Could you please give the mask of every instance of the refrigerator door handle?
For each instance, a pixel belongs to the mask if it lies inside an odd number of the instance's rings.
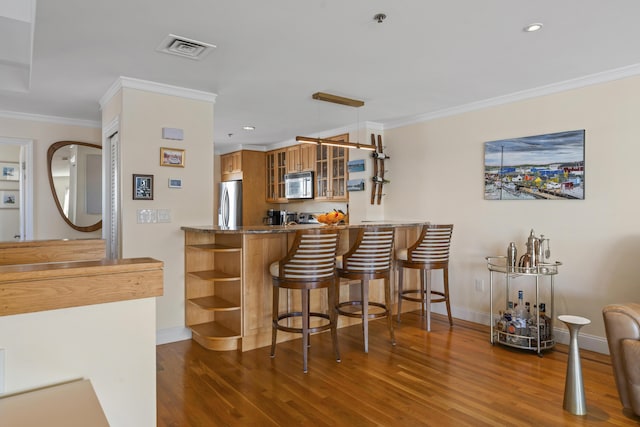
[[[229,197],[228,190],[224,187],[222,198],[221,209],[222,225],[226,227],[228,227],[229,223]]]

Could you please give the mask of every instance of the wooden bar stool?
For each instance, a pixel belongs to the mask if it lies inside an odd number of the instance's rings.
[[[337,280],[335,266],[335,260],[338,244],[338,230],[334,228],[302,230],[297,231],[292,247],[284,258],[271,264],[270,269],[273,285],[272,334],[271,357],[275,357],[275,349],[278,330],[302,334],[303,356],[303,372],[307,372],[309,334],[330,329],[331,331],[336,361],[340,362],[340,357],[337,339],[337,319],[335,291],[335,284]],[[302,294],[301,303],[301,311],[290,311],[279,314],[279,289],[300,290]],[[326,288],[328,292],[328,313],[310,312],[310,290]],[[282,324],[282,320],[288,319],[300,316],[302,323],[302,328],[293,327]],[[311,317],[321,318],[327,321],[320,325],[310,328],[310,321]]]
[[[336,259],[338,277],[347,279],[360,281],[360,299],[340,302],[340,282],[336,282],[337,309],[339,314],[350,317],[361,318],[364,341],[364,351],[368,354],[368,320],[386,316],[392,344],[395,345],[395,341],[391,311],[390,273],[392,262],[392,254],[394,231],[393,227],[368,227],[360,229],[356,240],[348,252]],[[369,280],[384,279],[385,303],[369,301]],[[370,306],[377,307],[375,312],[368,311]]]
[[[449,323],[453,327],[449,297],[448,272],[449,254],[453,225],[445,225],[425,224],[422,229],[421,234],[417,241],[409,248],[401,249],[396,252],[396,265],[399,270],[398,277],[398,306],[397,319],[399,323],[401,319],[402,300],[407,300],[421,303],[421,312],[424,317],[426,313],[426,321],[427,331],[430,331],[431,324],[430,319],[431,303],[445,302]],[[404,268],[421,269],[420,284],[420,289],[414,290],[403,290],[403,272]],[[443,269],[443,281],[444,287],[443,292],[431,290],[430,271]],[[431,298],[434,294],[439,296],[435,299]],[[410,296],[416,293],[420,296]]]

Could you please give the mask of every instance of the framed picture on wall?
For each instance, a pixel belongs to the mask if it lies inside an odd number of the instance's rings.
[[[19,181],[19,163],[7,162],[0,162],[0,180],[15,181]]]
[[[172,148],[161,147],[160,156],[160,165],[163,166],[184,167],[185,159],[185,150]]]
[[[182,188],[182,179],[180,178],[169,178],[168,183],[168,187],[171,188],[175,188],[179,189]]]
[[[15,190],[4,190],[0,192],[0,208],[5,209],[19,209],[19,191]]]
[[[585,130],[574,130],[546,134],[485,142],[485,155],[484,178],[486,200],[583,200],[585,196]]]
[[[153,175],[147,175],[133,174],[133,200],[153,200]]]

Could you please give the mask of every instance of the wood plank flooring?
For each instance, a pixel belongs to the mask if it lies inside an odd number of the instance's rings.
[[[328,332],[312,336],[307,375],[302,372],[301,339],[278,344],[275,359],[270,359],[268,347],[246,352],[210,352],[190,340],[157,346],[157,398],[158,426],[390,426],[627,426],[640,424],[640,418],[623,412],[618,397],[608,356],[580,350],[588,414],[582,417],[572,415],[562,409],[568,347],[561,345],[539,357],[534,353],[490,344],[488,327],[458,320],[451,329],[444,318],[434,314],[431,333],[424,332],[419,313],[403,314],[402,324],[395,323],[397,346],[391,346],[384,318],[370,323],[369,354],[362,352],[361,326],[357,325],[339,329],[339,339],[342,362],[335,362]]]

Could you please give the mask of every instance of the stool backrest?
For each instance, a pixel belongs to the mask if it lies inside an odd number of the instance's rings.
[[[289,279],[312,280],[319,280],[332,278],[335,274],[335,261],[338,245],[338,229],[312,229],[310,230],[300,230],[296,232],[295,239],[291,248],[286,257],[280,261],[280,278]]]
[[[424,225],[419,238],[415,244],[408,249],[408,261],[415,262],[419,262],[443,265],[447,265],[449,258],[450,244],[453,228],[452,224],[443,225],[429,224]]]
[[[343,269],[352,272],[362,271],[379,272],[390,270],[392,263],[392,254],[394,234],[394,228],[390,227],[366,227],[360,229],[356,240],[348,252],[343,255]]]

